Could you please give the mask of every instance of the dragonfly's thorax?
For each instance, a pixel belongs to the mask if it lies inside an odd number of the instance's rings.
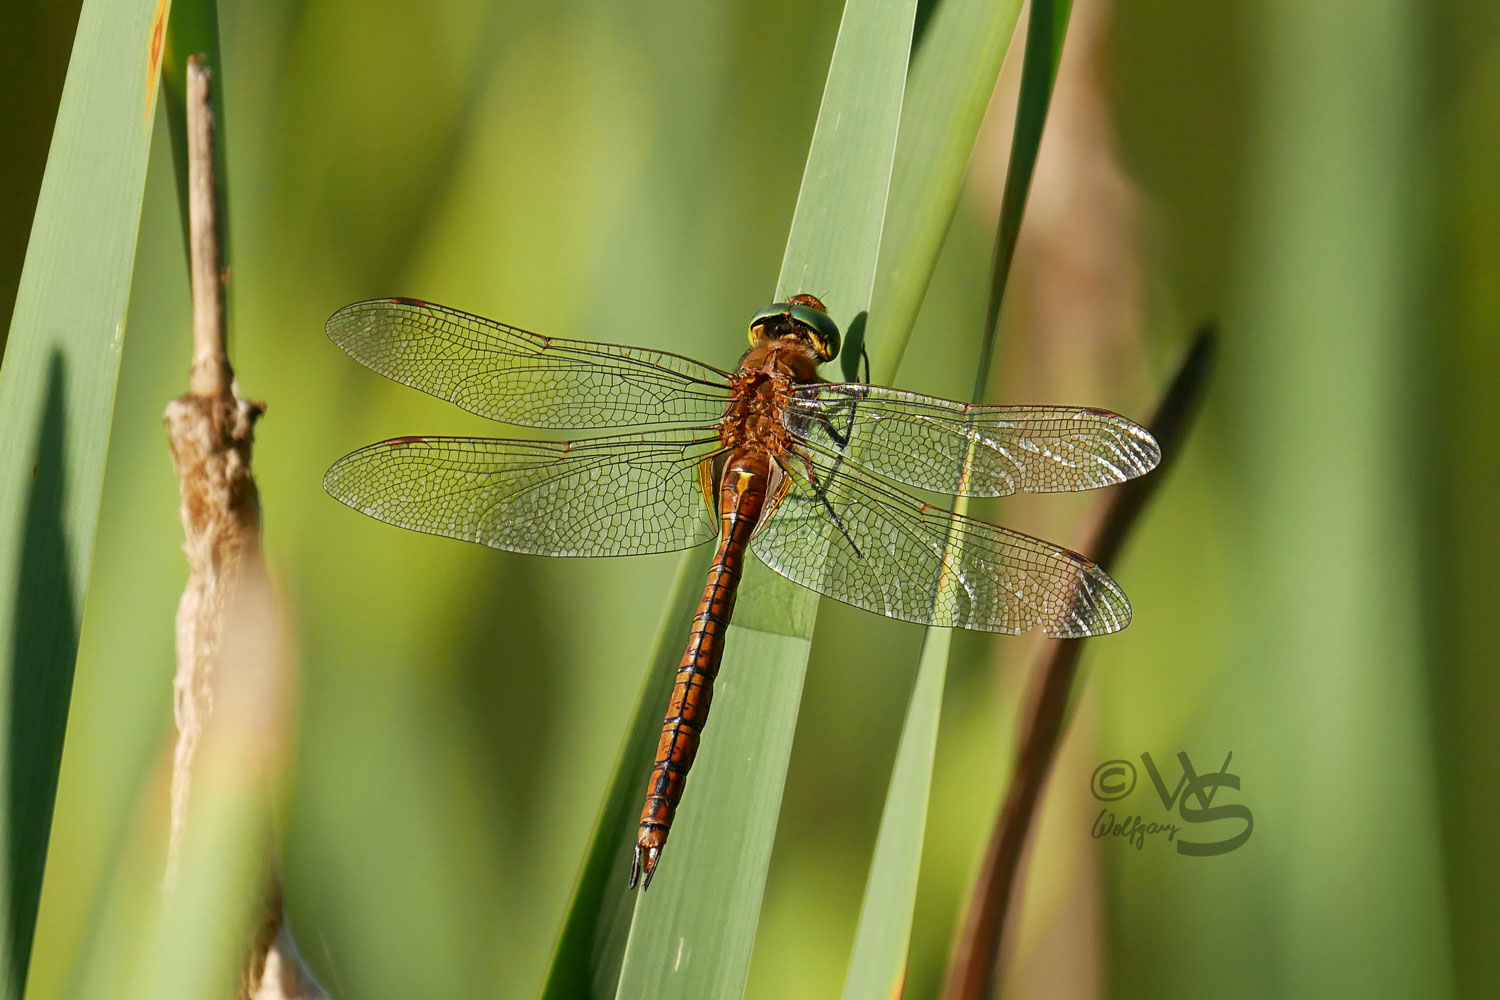
[[[797,384],[818,381],[815,356],[804,342],[792,336],[761,342],[745,354],[737,371],[730,381],[730,401],[720,425],[720,437],[730,449],[761,448],[773,455],[781,454],[788,441],[786,409]]]
[[[781,376],[793,382],[803,383],[820,381],[817,372],[818,359],[811,345],[804,339],[794,334],[787,334],[775,337],[762,337],[740,359],[738,376],[758,371]]]

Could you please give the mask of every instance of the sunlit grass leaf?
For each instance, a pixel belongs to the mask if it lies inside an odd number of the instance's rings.
[[[82,595],[86,589],[101,491],[144,186],[165,10],[151,0],[89,1],[83,5],[20,283],[0,383],[0,551],[9,560],[0,582],[0,645],[10,660],[4,716],[9,792],[3,805],[5,925],[0,940],[4,995],[17,997],[24,986],[49,832],[78,639]]]
[[[716,689],[716,721],[706,736],[681,815],[658,872],[661,889],[642,898],[626,953],[619,997],[738,997],[745,985],[788,766],[818,597],[750,561]],[[915,4],[896,0],[849,0],[845,7],[777,287],[778,298],[808,290],[820,296],[842,329],[868,310],[873,289],[909,61]]]
[[[164,896],[162,880],[168,837],[165,794],[146,794],[133,804],[136,811],[123,827],[128,832],[105,883],[85,954],[75,967],[68,996],[88,1000],[98,997],[133,998],[235,996],[257,935],[265,933],[272,838],[269,803],[277,799],[288,759],[292,676],[272,589],[257,562],[243,570],[225,614],[223,652],[214,672],[214,713],[205,722],[195,761],[174,888]]]
[[[905,971],[936,744],[938,726],[952,630],[928,629],[925,638],[877,836],[843,995],[846,1000],[894,996]]]
[[[892,378],[905,348],[958,202],[971,154],[1017,22],[1021,0],[944,0],[935,10],[913,54],[892,181],[869,331],[872,370],[877,381]]]
[[[552,960],[543,994],[551,1000],[614,996],[634,908],[634,895],[627,883],[647,776],[654,761],[661,721],[708,567],[711,551],[703,545],[687,554],[681,561],[643,681],[627,736],[616,762]]]
[[[223,613],[223,643],[213,678],[213,713],[204,723],[202,743],[195,758],[177,878],[155,918],[155,930],[134,978],[134,988],[124,995],[136,998],[227,996],[245,977],[252,950],[271,927],[266,918],[272,852],[270,802],[275,800],[286,768],[292,686],[290,660],[279,629],[275,595],[258,562],[248,559],[234,585],[234,596]]]
[[[635,716],[570,910],[548,982],[548,996],[604,995],[699,998],[740,995],[747,973],[790,753],[817,601],[816,595],[783,580],[756,563],[748,566],[716,693],[714,718],[693,773],[691,786],[651,890],[635,899],[634,912],[619,912],[628,897],[605,887],[612,877],[623,887],[635,823],[673,670],[686,638],[692,599],[703,578],[701,556],[679,578]],[[780,277],[777,298],[806,290],[821,295],[843,328],[869,308],[907,70],[915,5],[907,0],[849,0],[841,24]],[[617,953],[619,934],[629,927],[623,958]]]
[[[881,820],[844,991],[845,999],[893,996],[903,978],[915,900],[951,632],[929,628],[925,636],[913,693],[906,715]],[[993,259],[990,308],[971,396],[978,402],[987,383],[996,341],[995,329],[1054,82],[1070,4],[1037,2],[1031,7],[1016,126]],[[903,321],[910,326],[933,264],[892,251],[882,258],[882,272],[891,267],[891,309],[911,312]],[[932,225],[916,226],[916,211],[904,200],[893,204],[893,215],[903,220],[914,241],[931,241],[934,256],[952,212],[928,197],[918,199],[933,217]],[[982,32],[983,23],[960,24],[958,5],[944,4],[924,38],[924,45],[957,44]],[[923,149],[910,150],[897,160],[913,176],[952,177],[942,168],[952,169],[955,150],[972,147],[972,132],[966,144],[954,139],[946,149],[933,148],[931,165],[922,164]],[[986,103],[994,80],[976,76],[969,80],[974,93],[966,96],[954,92],[955,81],[940,77],[927,84],[956,104]],[[954,110],[951,115],[977,131],[979,122]],[[932,115],[936,96],[924,92],[924,112]],[[964,513],[968,503],[961,497],[954,508]],[[1003,52],[1004,42],[992,40]]]

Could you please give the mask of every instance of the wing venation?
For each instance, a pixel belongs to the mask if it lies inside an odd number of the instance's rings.
[[[694,546],[717,537],[718,521],[704,501],[697,467],[723,447],[719,439],[689,432],[661,431],[590,439],[568,443],[458,437],[399,438],[370,445],[341,458],[325,475],[324,487],[334,498],[374,518],[406,528],[524,553],[573,558],[670,552]]]
[[[410,299],[377,299],[346,306],[330,318],[325,329],[331,340],[371,370],[486,417],[519,426],[566,429],[709,424],[722,418],[728,394],[726,373],[682,356],[641,348],[545,337],[455,309]]]
[[[789,408],[789,421],[796,435],[818,448],[841,454],[846,462],[896,482],[951,495],[984,496],[1085,490],[1119,483],[1148,472],[1160,462],[1160,447],[1147,429],[1110,411],[1081,407],[972,405],[883,387],[842,383],[800,386]]]
[[[1079,554],[1045,541],[928,505],[896,489],[883,486],[822,455],[808,461],[790,455],[783,470],[790,481],[782,499],[751,543],[752,550],[770,567],[790,579],[836,600],[890,617],[926,625],[1018,634],[1040,626],[1049,637],[1074,638],[1119,631],[1130,622],[1130,604],[1121,589],[1098,565]]]

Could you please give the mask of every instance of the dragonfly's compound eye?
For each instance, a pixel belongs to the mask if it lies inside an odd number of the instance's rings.
[[[758,332],[758,328],[768,324],[775,326],[785,324],[791,305],[787,302],[777,302],[766,306],[757,311],[750,321],[748,335],[749,342],[753,346],[757,344],[762,334]]]
[[[840,333],[837,325],[825,311],[810,305],[794,301],[789,308],[791,318],[794,324],[802,328],[801,332],[811,345],[816,353],[820,362],[829,362],[838,355],[840,347]]]
[[[749,340],[753,347],[764,337],[776,338],[780,336],[797,335],[811,346],[819,362],[824,364],[837,356],[840,344],[840,335],[837,325],[828,315],[820,300],[810,295],[800,294],[787,301],[773,303],[759,310],[750,321]]]

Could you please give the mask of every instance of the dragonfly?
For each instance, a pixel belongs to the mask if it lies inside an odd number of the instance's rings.
[[[973,405],[872,384],[824,381],[817,370],[840,352],[840,330],[818,297],[801,293],[757,311],[749,323],[749,347],[732,372],[662,350],[548,337],[426,301],[403,298],[368,300],[342,308],[326,324],[329,338],[369,369],[483,416],[518,427],[610,433],[562,441],[443,436],[400,436],[356,450],[330,467],[323,486],[334,498],[382,522],[520,553],[560,557],[599,557],[664,553],[717,542],[668,705],[637,833],[629,885],[648,889],[681,801],[710,707],[747,550],[779,574],[822,595],[878,614],[924,625],[1016,634],[1039,628],[1050,637],[1076,638],[1117,632],[1132,618],[1126,594],[1098,564],[1062,546],[930,505],[907,488],[968,498],[1084,490],[1125,482],[1156,467],[1161,451],[1149,431],[1121,415],[1093,407]]]

